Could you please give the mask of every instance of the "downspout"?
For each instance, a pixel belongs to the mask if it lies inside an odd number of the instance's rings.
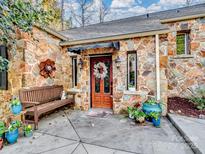
[[[159,103],[161,98],[160,93],[161,93],[160,90],[161,92],[160,87],[160,58],[159,54],[160,56],[159,45],[159,34],[157,34],[155,35],[155,39],[156,49],[155,47],[156,51],[156,75],[157,89],[157,100]]]

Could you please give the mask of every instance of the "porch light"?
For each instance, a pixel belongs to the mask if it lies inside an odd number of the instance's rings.
[[[120,64],[122,61],[120,57],[118,55],[116,60],[115,58],[116,67],[119,68],[120,68]]]
[[[84,63],[82,59],[83,58],[80,58],[78,64],[81,70],[82,68],[83,70],[83,65]]]

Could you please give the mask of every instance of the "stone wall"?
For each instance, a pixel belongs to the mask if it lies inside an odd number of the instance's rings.
[[[203,84],[205,84],[205,19],[196,19],[198,20],[193,20],[181,22],[170,24],[170,29],[174,31],[171,33],[169,33],[168,40],[169,43],[168,48],[169,48],[168,53],[169,57],[168,68],[168,96],[171,97],[177,96],[184,97],[188,97],[192,96],[192,92],[190,91],[195,91],[196,88]],[[190,50],[191,54],[187,56],[181,55],[183,56],[177,56],[176,53],[176,36],[177,32],[175,31],[180,31],[185,29],[183,28],[190,30]]]
[[[125,40],[120,41],[120,51],[109,48],[90,50],[84,51],[81,55],[77,55],[78,59],[82,58],[84,63],[83,69],[78,69],[78,87],[74,87],[80,91],[76,97],[76,103],[78,107],[87,110],[90,108],[91,103],[90,92],[91,94],[90,87],[90,59],[89,55],[96,54],[104,54],[111,53],[113,62],[113,109],[115,113],[119,113],[127,109],[127,106],[131,106],[138,101],[142,101],[146,99],[148,95],[156,97],[156,70],[155,47],[155,39],[154,35],[149,37],[137,38]],[[137,55],[137,88],[136,92],[131,92],[127,90],[127,53],[130,51],[135,51]],[[162,79],[162,83],[161,85],[162,89],[161,93],[162,101],[165,105],[164,106],[164,110],[166,113],[167,93],[167,80],[165,74],[165,67],[163,70],[163,64],[161,73]],[[163,57],[167,50],[167,39],[164,38],[167,36],[160,36],[160,48],[161,54]],[[120,64],[120,68],[117,68],[115,61],[118,56],[123,60]]]
[[[18,37],[17,46],[17,51],[15,52],[10,51],[9,56],[10,64],[8,73],[9,77],[9,86],[8,90],[4,91],[0,91],[0,119],[6,116],[9,112],[9,100],[14,96],[18,96],[19,89],[38,86],[51,85],[57,84],[58,85],[63,85],[65,89],[69,88],[72,81],[71,72],[72,71],[71,66],[71,60],[69,56],[66,51],[62,50],[59,44],[60,40],[57,38],[35,27],[33,29],[33,36],[25,33],[17,32],[17,39]],[[39,71],[40,71],[38,65],[43,61],[48,59],[52,59],[55,63],[56,69],[55,74],[55,78],[49,78],[45,79],[44,77],[40,76]]]
[[[84,63],[82,70],[78,66],[78,86],[73,88],[78,89],[78,93],[75,98],[76,102],[76,107],[84,110],[88,110],[91,104],[90,91],[90,55],[95,54],[111,54],[113,63],[113,109],[116,114],[126,110],[127,106],[132,106],[135,102],[132,100],[141,101],[146,99],[148,95],[156,97],[156,71],[155,36],[147,36],[149,37],[136,38],[118,41],[120,42],[120,51],[109,48],[90,50],[84,51],[81,55],[77,55],[76,54],[78,61],[81,57]],[[8,103],[12,96],[18,95],[18,90],[23,87],[30,87],[48,85],[59,84],[64,85],[65,89],[72,89],[72,64],[71,62],[73,54],[67,52],[67,47],[60,48],[59,43],[59,39],[37,28],[33,28],[33,36],[27,34],[18,32],[17,35],[17,52],[9,52],[10,65],[8,74],[9,76],[9,89],[5,91],[0,91],[0,118],[9,113],[9,103]],[[163,106],[164,115],[166,113],[167,105],[167,96],[171,97],[175,96],[186,97],[190,97],[190,90],[194,90],[200,85],[205,83],[205,19],[198,19],[196,20],[185,21],[170,24],[170,29],[172,32],[160,36],[160,73],[161,101],[164,105]],[[127,53],[130,51],[134,51],[137,55],[137,88],[136,92],[131,92],[127,90]],[[176,56],[176,37],[177,31],[184,30],[184,28],[190,30],[191,48],[191,55],[185,56]],[[55,61],[56,65],[56,69],[55,78],[45,78],[39,75],[39,71],[38,64],[48,59]],[[115,60],[118,56],[123,60],[120,64],[120,68],[117,68]]]

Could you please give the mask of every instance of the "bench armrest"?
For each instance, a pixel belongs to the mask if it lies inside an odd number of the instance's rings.
[[[38,102],[26,101],[21,102],[22,104],[29,105],[37,105],[41,103]]]

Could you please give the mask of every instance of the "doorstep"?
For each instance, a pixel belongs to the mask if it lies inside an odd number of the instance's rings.
[[[204,132],[205,124],[205,120],[201,119],[194,118],[183,116],[172,114],[168,114],[168,118],[170,121],[176,128],[180,133],[185,140],[194,152],[194,153],[199,154],[205,154],[205,145],[204,147],[205,141],[205,130]]]

